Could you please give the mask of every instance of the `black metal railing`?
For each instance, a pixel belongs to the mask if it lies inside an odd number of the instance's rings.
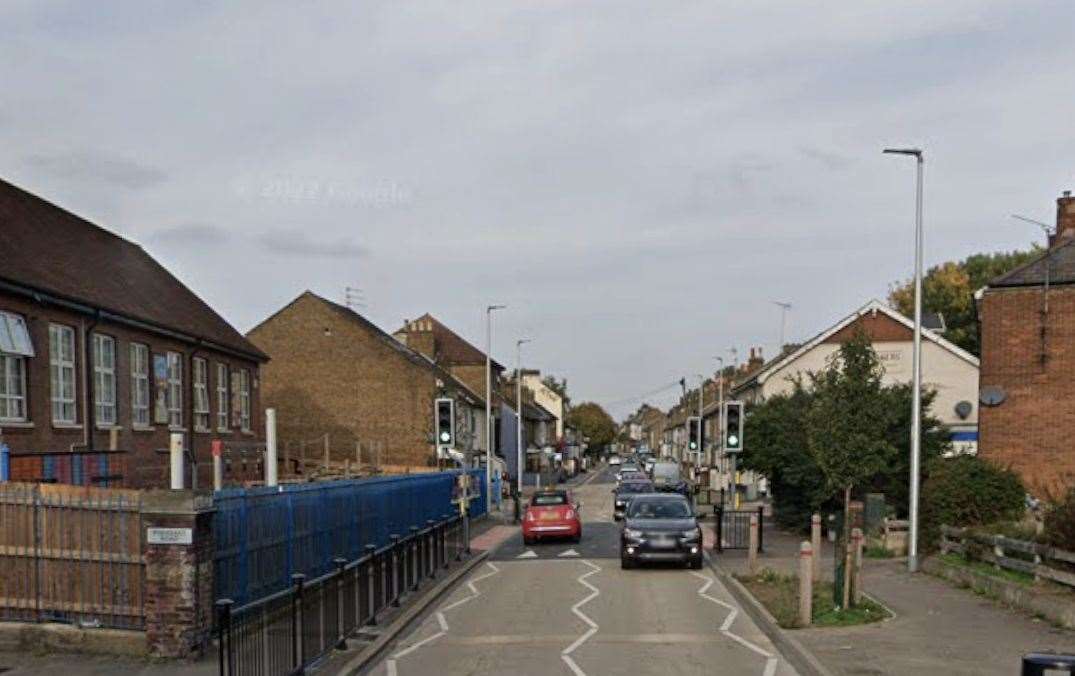
[[[751,517],[756,516],[758,521],[758,552],[763,551],[764,509],[761,505],[755,510],[726,510],[719,504],[714,506],[715,524],[715,537],[714,548],[718,553],[728,549],[745,549],[749,548],[750,524]]]
[[[288,589],[237,608],[229,598],[216,601],[220,676],[268,676],[300,674],[336,648],[342,648],[348,638],[364,626],[377,624],[379,616],[390,607],[400,607],[404,596],[419,589],[422,581],[434,579],[439,571],[460,560],[468,550],[464,523],[459,515],[444,515],[440,521],[428,520],[424,528],[412,527],[406,536],[392,534],[390,544],[379,549],[369,544],[364,555],[352,561],[337,557],[333,571],[312,580],[296,572]]]

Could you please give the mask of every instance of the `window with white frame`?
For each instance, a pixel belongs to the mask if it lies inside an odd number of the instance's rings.
[[[116,364],[115,341],[113,337],[94,333],[93,338],[93,356],[95,417],[97,425],[116,425]]]
[[[227,365],[222,363],[216,363],[216,398],[217,404],[216,411],[218,431],[228,431],[229,427],[229,407],[228,384],[229,373]]]
[[[25,366],[25,358],[0,352],[0,422],[23,422],[27,421]]]
[[[195,429],[199,431],[209,431],[210,417],[210,407],[208,385],[208,362],[201,358],[194,358],[192,362],[193,394],[194,398],[193,409]]]
[[[183,423],[182,402],[182,376],[183,372],[182,355],[175,352],[167,352],[167,403],[169,426],[176,428],[182,427]]]
[[[33,357],[34,353],[27,326],[23,317],[13,313],[0,311],[0,422],[23,422],[27,421],[26,380],[26,358]]]
[[[49,327],[50,391],[53,423],[68,424],[76,424],[76,380],[75,376],[76,350],[74,329],[69,326],[51,323]]]
[[[241,430],[246,431],[251,431],[251,408],[250,385],[250,371],[243,368],[240,372],[239,384],[240,382],[239,392],[240,414]]]
[[[147,345],[136,343],[131,343],[130,348],[132,426],[141,427],[148,427],[150,423],[149,349]]]

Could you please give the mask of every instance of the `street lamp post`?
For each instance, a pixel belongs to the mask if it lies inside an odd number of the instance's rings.
[[[486,481],[488,502],[492,502],[492,444],[493,432],[491,406],[492,392],[491,347],[492,339],[491,316],[493,311],[506,308],[506,305],[493,304],[486,307],[486,326],[487,330],[486,353],[486,440]]]
[[[718,406],[716,422],[716,435],[719,440],[717,448],[715,449],[717,454],[716,458],[721,472],[723,472],[724,458],[723,407],[724,395],[723,397],[724,360],[722,356],[714,356],[719,363],[718,384]]]
[[[883,149],[883,153],[912,156],[916,159],[917,177],[916,190],[914,303],[913,363],[910,482],[908,569],[911,573],[918,570],[918,546],[921,418],[920,414],[921,396],[921,334],[922,288],[923,226],[923,189],[924,155],[921,149],[890,149]]]
[[[516,402],[517,422],[516,426],[517,456],[517,490],[519,495],[522,496],[523,459],[522,434],[523,419],[521,404],[521,349],[522,345],[531,341],[531,339],[518,339],[516,343]],[[539,465],[538,476],[538,483],[540,487],[540,467]]]

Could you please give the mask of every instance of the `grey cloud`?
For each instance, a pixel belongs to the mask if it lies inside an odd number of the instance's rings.
[[[228,231],[224,228],[215,225],[200,223],[186,223],[152,231],[146,238],[155,243],[174,245],[190,245],[194,246],[226,243],[230,238]]]
[[[854,159],[834,152],[822,150],[818,148],[809,146],[799,146],[798,151],[802,156],[815,161],[827,168],[833,170],[844,170],[850,167],[855,163]]]
[[[81,150],[63,153],[43,154],[32,154],[25,157],[24,162],[28,167],[52,178],[89,183],[96,183],[131,189],[144,189],[163,183],[167,178],[167,174],[162,170],[119,156],[97,150]]]
[[[323,239],[318,239],[306,232],[296,229],[274,230],[258,236],[258,241],[263,249],[272,254],[313,258],[334,258],[338,259],[364,257],[369,254],[366,248],[345,238],[340,238],[331,240]]]

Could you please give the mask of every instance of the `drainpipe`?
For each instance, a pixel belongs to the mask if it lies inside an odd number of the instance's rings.
[[[191,476],[190,489],[198,490],[198,467],[194,443],[195,417],[194,372],[194,360],[204,343],[200,338],[195,345],[188,351],[186,360],[188,373],[187,384],[187,392],[189,404],[188,415],[186,423],[187,433],[187,448],[190,460]],[[206,367],[206,377],[208,381],[208,361]]]
[[[84,353],[85,354],[83,372],[83,416],[84,446],[87,452],[93,452],[95,447],[94,441],[95,411],[95,382],[92,332],[100,322],[101,310],[96,310],[93,315],[92,323],[86,326],[85,321],[81,322]]]

